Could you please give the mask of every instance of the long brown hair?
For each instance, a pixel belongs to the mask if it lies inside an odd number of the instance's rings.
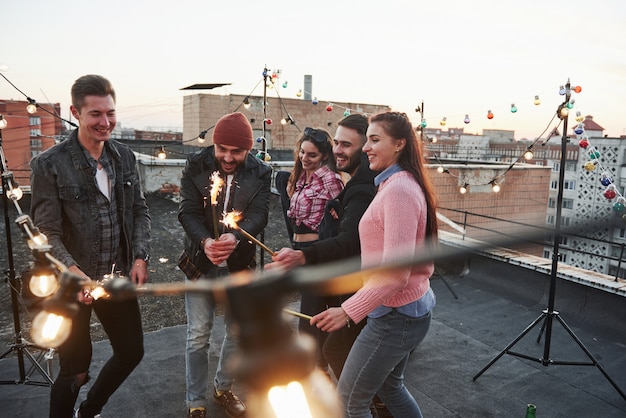
[[[336,172],[336,161],[332,150],[333,144],[331,134],[323,129],[304,128],[305,129],[301,137],[297,143],[294,150],[294,167],[289,178],[287,188],[288,195],[292,196],[295,191],[296,184],[303,172],[302,163],[299,157],[299,154],[301,146],[304,141],[310,141],[319,150],[323,157],[322,166],[327,165],[331,170]]]
[[[426,168],[423,150],[422,142],[418,140],[416,133],[406,114],[399,112],[388,111],[376,114],[370,117],[370,124],[375,123],[380,123],[386,134],[395,139],[405,139],[406,144],[399,157],[398,164],[401,168],[411,173],[422,189],[425,196],[427,207],[427,219],[426,236],[435,240],[438,238],[438,227],[436,214],[437,202],[437,198],[429,172]]]

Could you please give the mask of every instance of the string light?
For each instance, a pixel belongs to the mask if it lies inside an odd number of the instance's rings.
[[[533,102],[535,106],[537,106],[541,104],[541,100],[539,96],[540,95],[535,95],[534,101]]]
[[[491,119],[489,120],[493,119],[494,115],[491,110],[488,110],[487,115],[487,119]]]
[[[460,194],[466,194],[468,190],[469,186],[469,184],[468,183],[464,183],[460,188],[459,190]]]
[[[499,191],[501,190],[500,186],[495,179],[490,182],[490,183],[492,187],[492,191],[495,193],[501,192]]]
[[[167,155],[165,151],[164,146],[161,146],[160,149],[157,154],[157,158],[162,160],[165,159],[166,159]]]
[[[510,109],[511,113],[516,113],[518,110],[515,104],[516,103],[512,103]]]
[[[243,105],[245,109],[249,109],[251,106],[251,104],[249,100],[249,96],[246,96],[243,101]]]

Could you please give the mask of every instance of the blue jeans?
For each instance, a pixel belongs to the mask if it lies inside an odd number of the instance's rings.
[[[187,318],[186,359],[186,403],[188,408],[201,407],[207,407],[208,401],[209,369],[209,347],[211,333],[214,321],[216,305],[211,295],[194,293],[185,293],[185,302]],[[237,349],[238,343],[238,338],[232,331],[230,315],[226,311],[225,316],[225,326],[226,332],[224,337],[214,380],[214,388],[219,391],[230,390],[235,378],[226,366]],[[218,276],[226,275],[229,271],[220,271]],[[206,277],[199,280],[207,280]]]
[[[338,390],[343,402],[345,417],[371,417],[369,406],[376,393],[394,416],[406,418],[422,418],[418,404],[403,384],[404,374],[410,355],[424,338],[431,322],[431,313],[418,318],[409,317],[394,311],[380,318],[367,318],[367,323],[357,338],[349,354],[338,383]]]

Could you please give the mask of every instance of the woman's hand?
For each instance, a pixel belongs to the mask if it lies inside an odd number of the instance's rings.
[[[344,327],[349,325],[350,318],[341,307],[332,307],[316,315],[311,319],[310,324],[326,332],[331,332],[336,331]]]

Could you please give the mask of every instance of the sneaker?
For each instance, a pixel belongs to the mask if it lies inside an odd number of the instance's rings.
[[[193,411],[192,412],[188,409],[187,417],[190,418],[206,418],[206,409],[202,408],[198,408],[200,409],[196,409]]]
[[[217,404],[219,404],[224,410],[227,415],[232,418],[238,418],[246,416],[246,411],[244,403],[230,390],[225,390],[227,391],[214,392],[214,398]]]
[[[74,411],[74,418],[87,418],[80,414],[80,409],[78,409]],[[101,414],[97,414],[92,417],[94,418],[101,418]]]

